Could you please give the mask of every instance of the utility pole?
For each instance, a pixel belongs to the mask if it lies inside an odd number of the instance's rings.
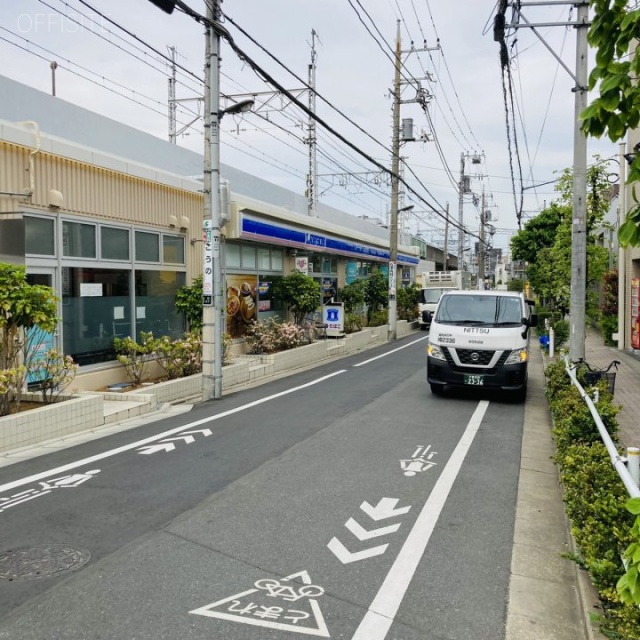
[[[586,186],[587,144],[586,134],[581,129],[580,115],[587,106],[588,60],[588,45],[587,41],[589,2],[579,2],[577,10],[576,63],[575,111],[574,134],[574,164],[571,279],[570,318],[569,357],[572,363],[584,358],[586,332],[585,319],[586,291],[586,237],[587,233],[586,216]]]
[[[211,0],[207,5],[207,12],[205,78],[205,106],[204,125],[205,137],[204,160],[204,243],[205,247],[203,270],[203,326],[202,389],[203,400],[222,398],[222,282],[220,244],[220,194],[219,85],[219,59],[220,37],[213,25],[217,20],[219,12],[219,0]]]
[[[171,143],[176,144],[176,113],[177,109],[176,98],[176,48],[172,46],[169,50],[172,62],[171,67],[171,75],[168,79],[168,105],[169,127],[169,140]]]
[[[457,233],[458,241],[458,267],[460,270],[464,270],[463,249],[464,236],[463,229],[463,219],[464,197],[466,190],[464,170],[465,172],[465,157],[463,151],[460,156],[460,177],[459,188],[458,211],[458,229]]]
[[[480,218],[480,235],[478,257],[478,290],[484,290],[485,264],[485,221],[486,217],[485,202],[485,193],[483,188],[481,199]]]
[[[449,220],[449,204],[447,201],[446,206],[445,228],[444,235],[444,248],[443,267],[443,271],[447,271],[448,261],[448,242]]]
[[[388,340],[395,340],[397,336],[397,303],[396,296],[397,274],[398,244],[398,206],[399,184],[400,136],[400,107],[401,51],[400,20],[397,20],[394,87],[393,91],[392,134],[391,198],[390,225],[390,244],[388,278],[389,276],[388,295],[389,299],[388,306]]]
[[[59,64],[55,61],[51,61],[50,64],[52,80],[52,96],[55,97],[56,95],[56,70]]]
[[[626,265],[624,248],[618,243],[618,349],[623,350],[627,347],[626,310],[627,291],[626,286]],[[625,155],[626,146],[626,142],[620,142],[619,147],[619,201],[616,234],[627,214],[626,193],[626,175],[627,171]]]
[[[309,162],[308,187],[308,215],[311,217],[317,217],[316,207],[317,203],[317,151],[316,122],[314,118],[309,115],[308,126]],[[316,110],[316,94],[315,90],[316,64],[316,54],[315,45],[316,31],[312,29],[311,63],[308,68],[308,74],[309,96],[308,102],[310,112],[315,114]]]

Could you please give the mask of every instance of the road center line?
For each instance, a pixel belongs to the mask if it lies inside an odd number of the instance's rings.
[[[429,336],[425,336],[397,348],[384,353],[380,355],[354,365],[354,367],[359,367],[370,363],[376,360],[387,356],[401,350],[414,345],[422,341],[426,340]]]
[[[384,640],[393,622],[418,565],[423,555],[441,512],[489,405],[489,401],[480,401],[459,442],[442,472],[391,568],[368,610],[351,640]]]
[[[1,485],[0,486],[0,493],[55,475],[131,450],[181,432],[240,412],[306,388],[323,382],[337,375],[347,372],[347,370],[340,370],[304,384],[226,411],[190,423],[138,441],[62,466]]]

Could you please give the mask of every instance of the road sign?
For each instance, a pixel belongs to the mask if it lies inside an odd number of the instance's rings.
[[[191,611],[189,613],[199,615],[272,629],[322,637],[330,637],[326,624],[317,600],[324,594],[324,588],[312,584],[308,571],[301,571],[281,579],[271,578],[257,580],[252,588]]]

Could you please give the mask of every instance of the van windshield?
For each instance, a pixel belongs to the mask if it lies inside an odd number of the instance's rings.
[[[419,300],[420,304],[437,304],[437,303],[444,292],[451,289],[439,287],[423,289],[420,292],[420,298]]]
[[[520,298],[513,296],[479,295],[469,294],[467,295],[448,295],[441,299],[435,318],[436,322],[444,324],[467,324],[497,326],[521,326],[523,313]]]

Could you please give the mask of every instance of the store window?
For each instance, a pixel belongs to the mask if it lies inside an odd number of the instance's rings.
[[[112,360],[116,357],[113,345],[113,337],[124,337],[133,335],[131,327],[129,270],[115,269],[76,268],[65,266],[62,270],[62,306],[64,345],[64,353],[71,355],[78,364],[83,365]]]
[[[175,306],[175,297],[178,289],[185,284],[185,272],[149,270],[135,270],[135,314],[136,334],[139,335],[141,331],[153,333],[154,337],[168,336],[172,338],[178,338],[182,336],[185,330],[185,320],[183,315],[179,314]]]
[[[155,263],[160,263],[159,234],[139,231],[135,231],[135,257],[137,261]]]
[[[184,238],[181,236],[163,235],[163,262],[167,264],[174,264],[183,265],[185,262],[185,245]]]
[[[130,257],[129,242],[129,230],[125,229],[107,227],[103,226],[100,230],[101,246],[101,259],[108,260],[129,261]]]
[[[63,221],[62,226],[62,231],[63,255],[67,257],[86,258],[96,258],[96,226],[91,224]]]
[[[256,270],[257,266],[256,261],[257,260],[256,253],[256,248],[253,246],[249,246],[243,245],[240,247],[241,251],[241,268],[243,269]]]
[[[240,246],[235,244],[225,244],[225,262],[227,269],[238,269],[241,267],[240,254]]]
[[[51,256],[55,256],[55,221],[50,218],[43,218],[39,217],[25,216],[25,250],[27,254]]]

